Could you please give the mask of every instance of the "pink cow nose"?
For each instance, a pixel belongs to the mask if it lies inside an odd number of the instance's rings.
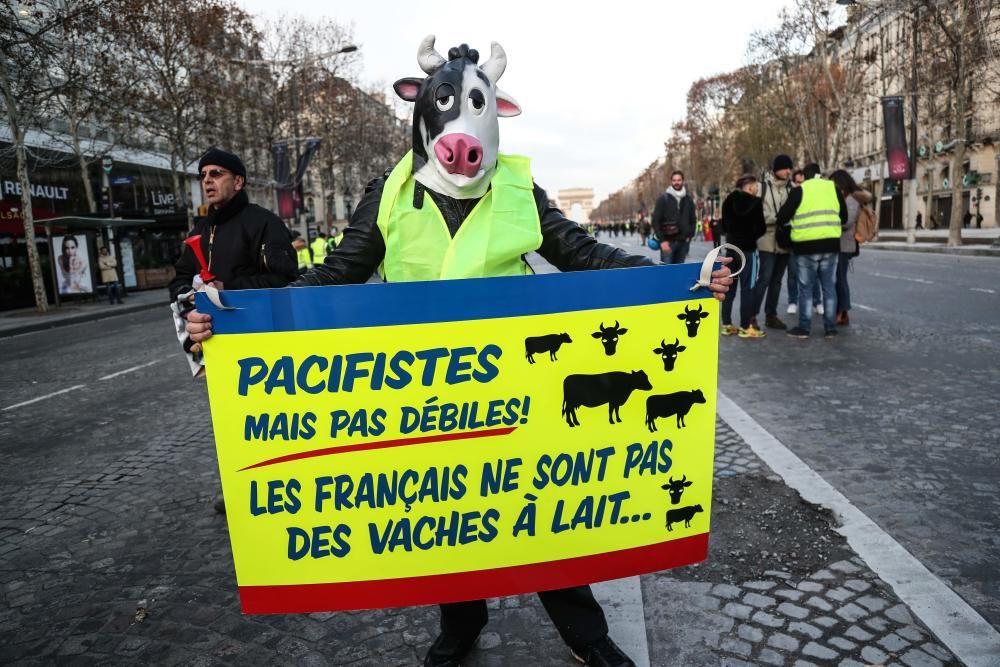
[[[483,148],[481,142],[473,136],[462,133],[453,133],[441,137],[435,145],[435,152],[438,160],[448,173],[455,174],[460,174],[470,178],[475,176],[479,171],[483,155]]]

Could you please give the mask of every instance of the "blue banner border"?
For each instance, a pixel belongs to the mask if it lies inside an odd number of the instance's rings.
[[[213,315],[213,332],[218,335],[370,327],[500,318],[644,305],[712,297],[706,288],[689,291],[699,276],[701,263],[682,264],[510,277],[420,282],[228,291],[222,293],[223,303],[236,310],[220,310],[210,303],[204,293],[197,293],[197,310]]]

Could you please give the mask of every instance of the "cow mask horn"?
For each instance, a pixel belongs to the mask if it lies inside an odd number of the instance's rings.
[[[465,44],[449,49],[447,60],[434,49],[435,37],[430,35],[421,41],[417,53],[418,64],[427,76],[423,78],[404,78],[395,82],[394,89],[402,99],[414,102],[413,125],[413,172],[415,180],[427,189],[458,199],[480,198],[486,193],[495,170],[499,145],[498,117],[517,116],[522,110],[515,100],[497,87],[496,83],[506,70],[507,58],[503,48],[496,42],[492,43],[491,56],[481,67],[478,63],[479,53]]]

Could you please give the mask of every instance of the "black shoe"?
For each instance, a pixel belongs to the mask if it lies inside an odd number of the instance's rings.
[[[579,649],[571,649],[574,658],[588,667],[635,667],[635,663],[607,636]]]
[[[824,335],[826,338],[830,338],[834,337],[838,335],[838,331],[834,328],[827,328],[829,329],[825,329],[825,331]]]
[[[765,323],[768,328],[783,330],[787,328],[785,323],[779,318],[775,315],[767,315],[766,318]]]
[[[800,338],[804,339],[809,337],[810,334],[809,331],[799,326],[794,327],[794,328],[786,330],[786,335],[796,338]]]
[[[423,663],[424,667],[459,667],[461,661],[474,647],[478,638],[478,634],[474,636],[461,636],[446,632],[442,632],[436,639],[428,651]]]

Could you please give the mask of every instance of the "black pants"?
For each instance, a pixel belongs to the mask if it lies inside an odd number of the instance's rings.
[[[608,627],[601,607],[594,597],[589,585],[539,592],[538,595],[545,609],[562,638],[569,646],[579,648],[602,638],[608,634]],[[488,612],[485,600],[441,604],[441,631],[462,636],[476,636],[488,622]]]

